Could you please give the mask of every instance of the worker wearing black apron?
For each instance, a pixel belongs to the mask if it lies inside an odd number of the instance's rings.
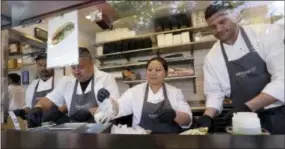
[[[163,88],[163,90],[164,100],[156,104],[148,102],[149,85],[147,83],[145,92],[143,105],[141,118],[140,123],[139,125],[143,128],[147,130],[151,130],[153,134],[154,133],[177,133],[181,132],[182,128],[181,130],[180,126],[173,121],[167,122],[169,121],[162,122],[157,120],[156,118],[158,113],[163,110],[172,109],[170,102],[168,98],[166,88],[164,83]]]
[[[94,91],[94,77],[92,77],[91,82],[91,91],[87,93],[84,93],[80,95],[77,94],[77,87],[79,83],[79,82],[77,79],[74,88],[74,90],[72,96],[71,103],[69,111],[69,116],[71,120],[71,122],[94,122],[94,119],[90,112],[88,110],[93,107],[97,107],[98,105],[98,103],[97,103]]]
[[[34,93],[33,94],[32,103],[32,107],[34,107],[39,100],[40,98],[44,97],[54,89],[54,75],[52,79],[52,84],[51,88],[47,90],[39,91],[37,92],[40,80],[40,78],[38,81],[35,87]],[[56,109],[56,108],[54,105],[50,111],[47,111],[45,113],[44,111],[42,120],[43,122],[50,121],[49,116],[52,112],[52,111]]]
[[[207,22],[212,29],[213,34],[220,42],[216,44],[208,55],[206,56],[206,60],[204,65],[205,83],[206,88],[204,90],[208,100],[209,99],[207,108],[203,115],[197,121],[199,126],[213,127],[213,118],[222,104],[222,96],[229,96],[232,100],[234,108],[225,116],[225,120],[231,121],[232,114],[238,112],[256,112],[261,120],[261,126],[273,134],[285,134],[285,110],[284,103],[282,103],[284,97],[276,95],[276,93],[272,95],[263,90],[272,82],[271,78],[282,85],[276,86],[279,91],[284,88],[283,84],[280,80],[283,68],[277,66],[276,62],[281,61],[285,57],[278,57],[277,53],[282,53],[281,45],[284,46],[279,40],[280,36],[277,32],[281,32],[281,29],[272,27],[268,30],[268,26],[258,26],[263,27],[266,32],[256,31],[254,28],[248,27],[253,32],[245,32],[244,28],[238,25],[229,14],[226,7],[219,5],[209,5],[205,12],[205,18]],[[227,44],[232,46],[230,54],[234,54],[241,55],[241,57],[236,56],[236,60],[229,61],[228,57],[223,44]],[[249,34],[256,40],[269,43],[260,43],[264,45],[257,52],[249,38]],[[224,59],[229,78],[229,83],[223,79],[226,75],[221,74],[224,70],[224,68],[218,68],[219,66],[224,64],[220,61],[220,55]],[[275,43],[277,48],[270,51],[264,48],[273,48]],[[246,47],[244,49],[248,49],[248,51],[243,51],[243,46],[245,42]],[[267,59],[265,62],[263,53],[267,54]],[[272,61],[272,55],[276,56],[276,61]],[[266,37],[277,38],[275,39],[270,39],[266,40]],[[237,46],[241,50],[239,54],[237,51]],[[266,108],[269,104],[274,106]],[[269,30],[272,34],[267,34]],[[246,52],[245,56],[241,53]],[[272,70],[270,74],[268,70]],[[275,76],[273,79],[271,74]],[[221,52],[220,50],[218,44],[221,48]],[[270,88],[272,91],[272,84]],[[273,68],[269,69],[267,67]]]
[[[227,69],[229,74],[231,89],[231,98],[233,102],[234,107],[238,107],[250,100],[259,94],[262,90],[270,81],[271,76],[267,70],[266,64],[258,54],[253,47],[250,41],[243,28],[240,27],[241,34],[250,52],[238,60],[230,61],[229,62],[222,42],[220,42],[221,47],[222,51],[226,64]],[[285,122],[285,105],[277,107],[268,109],[261,109],[257,111],[259,117],[261,121],[261,126],[267,130],[272,133],[285,133],[285,128],[284,130]],[[241,73],[246,71],[249,73]]]

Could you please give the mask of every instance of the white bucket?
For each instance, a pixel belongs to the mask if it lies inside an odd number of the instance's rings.
[[[234,114],[232,119],[233,133],[234,134],[254,135],[258,135],[262,133],[262,129],[261,127],[260,120],[257,115],[256,113],[250,112],[239,112],[235,114]]]

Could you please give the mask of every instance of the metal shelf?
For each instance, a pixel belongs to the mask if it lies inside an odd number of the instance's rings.
[[[130,54],[146,52],[151,52],[156,53],[157,51],[165,53],[168,52],[173,52],[173,48],[175,48],[179,47],[179,50],[175,49],[175,52],[179,51],[183,51],[188,50],[193,48],[194,50],[195,48],[191,47],[192,44],[193,46],[197,45],[197,47],[202,46],[208,45],[204,43],[213,43],[217,41],[216,39],[212,39],[210,40],[198,41],[186,43],[184,44],[174,45],[162,47],[154,47],[141,49],[131,50],[130,51],[118,52],[96,56],[95,58],[100,60],[108,57],[115,56],[129,55]]]
[[[23,64],[22,67],[18,68],[8,69],[9,73],[11,71],[18,71],[23,69],[21,68],[28,66],[35,65],[37,63],[32,63],[30,64]]]
[[[107,66],[99,67],[97,68],[101,70],[116,69],[121,69],[129,67],[135,67],[144,66],[148,63],[146,62],[135,62],[137,63],[132,63],[112,66]],[[164,58],[166,59],[168,63],[177,62],[185,62],[192,61],[195,59],[192,57],[180,57],[178,58]]]
[[[123,38],[115,40],[103,42],[96,43],[95,46],[98,46],[104,44],[118,41],[132,39],[142,38],[155,36],[161,34],[173,33],[178,32],[184,31],[197,30],[201,30],[209,28],[209,26],[199,26],[195,27],[191,27],[179,29],[167,31],[159,32],[151,33],[142,35],[138,35],[133,37]]]
[[[164,80],[166,81],[181,80],[188,79],[194,79],[197,77],[194,75],[190,76],[186,76],[176,77],[169,77]],[[133,80],[131,81],[123,81],[123,83],[128,84],[136,84],[146,82],[146,80]]]
[[[9,53],[9,56],[22,56],[31,55],[43,52],[45,51],[34,51],[36,52],[23,53],[19,52],[15,53]]]

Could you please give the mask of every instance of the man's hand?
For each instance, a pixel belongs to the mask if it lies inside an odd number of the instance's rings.
[[[224,117],[225,120],[230,120],[230,119],[233,115],[233,113],[242,112],[252,112],[252,111],[246,104],[242,104],[240,105],[235,107],[227,113]]]
[[[65,114],[63,113],[59,110],[58,109],[54,109],[52,110],[47,112],[48,114],[44,117],[43,121],[51,121],[55,122],[57,119],[63,115]]]
[[[196,119],[194,123],[198,126],[196,127],[208,127],[210,129],[213,125],[213,120],[210,116],[206,115],[202,115],[204,116],[201,116],[197,119]]]
[[[157,117],[155,119],[162,123],[170,123],[174,122],[174,120],[176,116],[176,112],[172,109],[165,109],[167,110],[162,110],[162,111],[158,113]]]
[[[76,111],[73,115],[70,116],[70,119],[78,122],[87,122],[88,121],[90,117],[92,117],[91,113],[87,110],[82,110],[84,109]]]
[[[41,126],[42,120],[42,114],[43,116],[42,108],[38,107],[35,107],[33,108],[29,111],[27,115],[28,127],[31,128]]]
[[[98,92],[97,96],[97,100],[101,102],[103,102],[107,97],[108,99],[110,95],[109,91],[104,88],[101,88]]]
[[[24,109],[17,109],[13,111],[16,116],[19,117],[20,117],[24,120],[26,120],[26,113]]]

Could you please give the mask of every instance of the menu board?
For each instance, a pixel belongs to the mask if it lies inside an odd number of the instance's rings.
[[[48,38],[47,59],[47,67],[50,68],[61,67],[78,64],[78,56],[79,58],[78,49],[78,11],[75,11],[59,16],[50,20],[48,24]]]

